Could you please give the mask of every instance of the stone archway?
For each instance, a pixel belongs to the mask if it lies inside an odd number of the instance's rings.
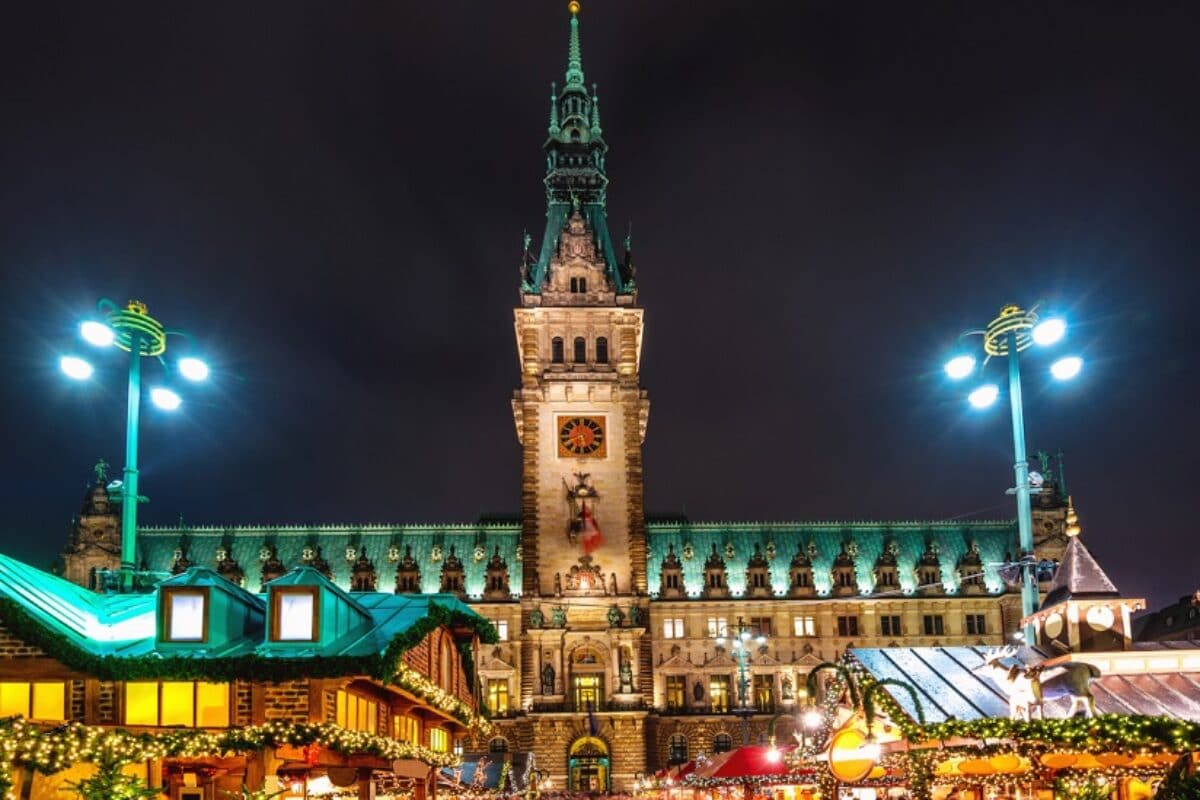
[[[601,739],[594,736],[584,736],[575,740],[568,749],[568,790],[578,792],[607,792],[611,790],[611,764],[609,746]]]

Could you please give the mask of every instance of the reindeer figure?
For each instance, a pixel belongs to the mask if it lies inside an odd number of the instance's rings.
[[[984,656],[984,663],[973,671],[989,676],[1008,694],[1010,718],[1028,721],[1035,717],[1044,718],[1043,704],[1046,699],[1068,698],[1070,703],[1066,716],[1072,717],[1081,711],[1088,717],[1095,717],[1095,701],[1090,689],[1090,682],[1101,675],[1095,666],[1084,663],[1068,663],[1048,669],[1040,665],[1027,667],[1018,662],[1006,667],[1001,661],[1006,658],[1016,659],[1016,647],[1007,646],[998,650],[990,650]]]

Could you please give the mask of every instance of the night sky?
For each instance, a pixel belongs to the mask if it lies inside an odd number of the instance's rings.
[[[1011,431],[1006,406],[968,413],[961,389],[940,379],[940,361],[960,330],[985,324],[1003,303],[1045,300],[1071,315],[1070,348],[1089,360],[1074,386],[1049,386],[1047,353],[1026,362],[1029,448],[1062,449],[1086,541],[1122,590],[1160,605],[1200,588],[1194,483],[1200,467],[1196,314],[1200,236],[1200,59],[1191,4],[773,3],[585,0],[581,23],[586,80],[598,82],[608,154],[610,226],[619,241],[631,220],[646,334],[642,377],[653,404],[645,450],[647,508],[708,520],[1011,518]],[[80,349],[74,327],[100,297],[144,299],[157,317],[198,337],[217,371],[209,387],[184,391],[184,411],[143,415],[143,522],[172,524],[450,522],[519,509],[519,451],[508,401],[519,380],[512,327],[523,229],[541,238],[548,88],[566,69],[566,1],[483,3],[18,3],[0,10],[0,359],[4,461],[0,547],[43,566],[60,550],[97,456],[121,466],[125,387],[116,353],[90,389],[58,375],[57,354]]]

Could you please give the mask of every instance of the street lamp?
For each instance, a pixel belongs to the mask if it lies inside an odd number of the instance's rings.
[[[1035,563],[1032,529],[1031,494],[1025,440],[1019,354],[1033,346],[1048,347],[1060,342],[1067,334],[1067,323],[1062,317],[1050,315],[1039,318],[1037,305],[1027,311],[1013,305],[1006,305],[984,330],[969,331],[960,337],[960,347],[969,336],[980,336],[985,358],[977,370],[975,353],[961,347],[945,363],[944,370],[949,378],[957,381],[980,375],[993,357],[1008,359],[1008,379],[1014,447],[1015,494],[1019,535],[1023,617],[1027,618],[1036,612],[1039,598],[1034,571]],[[997,383],[981,383],[967,395],[968,403],[975,409],[984,409],[993,405],[1000,393]],[[1067,380],[1078,376],[1084,361],[1076,354],[1055,361],[1049,370],[1057,380]],[[1026,627],[1025,642],[1033,644],[1033,628]]]
[[[176,335],[191,339],[189,335],[181,331],[168,330],[157,320],[150,316],[146,304],[132,299],[123,309],[108,299],[102,299],[96,306],[102,319],[89,319],[80,324],[80,337],[90,345],[102,348],[113,347],[129,353],[126,432],[126,454],[120,498],[122,506],[121,563],[121,585],[124,590],[132,589],[136,555],[136,528],[138,493],[138,436],[142,381],[141,362],[143,358],[156,358],[165,367],[169,367],[163,356],[167,350],[168,336]],[[188,381],[198,382],[207,379],[210,371],[205,362],[194,356],[186,356],[175,363],[175,370]],[[76,380],[86,380],[92,377],[94,370],[91,364],[79,356],[67,355],[60,358],[60,367],[67,376]],[[173,411],[180,407],[182,400],[174,390],[166,386],[157,385],[150,388],[150,400],[162,410]]]
[[[728,630],[718,630],[714,641],[723,647],[728,636],[738,668],[739,705],[734,710],[735,715],[740,716],[742,720],[743,745],[749,745],[749,717],[756,713],[749,701],[750,680],[748,674],[751,639],[760,646],[765,645],[768,638],[760,632],[755,634],[751,626],[746,625],[742,617],[738,617],[736,625]]]

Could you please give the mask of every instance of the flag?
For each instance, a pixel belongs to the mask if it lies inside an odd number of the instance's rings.
[[[601,532],[592,515],[585,503],[582,503],[581,520],[580,540],[585,553],[590,554],[600,547],[601,543]]]

